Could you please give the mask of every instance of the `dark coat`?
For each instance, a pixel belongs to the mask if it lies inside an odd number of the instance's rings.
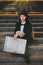
[[[31,35],[32,31],[32,26],[30,22],[28,21],[26,21],[25,25],[24,23],[24,27],[23,32],[26,34],[22,37],[17,36],[19,37],[17,38],[26,39],[29,43],[31,41],[32,37]],[[15,32],[15,34],[17,30],[18,32],[20,29],[21,23],[19,21],[16,25]]]

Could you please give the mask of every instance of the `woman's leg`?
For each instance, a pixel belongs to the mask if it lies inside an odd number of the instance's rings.
[[[27,64],[29,64],[29,55],[30,57],[29,52],[29,48],[27,46],[24,57],[26,61]]]

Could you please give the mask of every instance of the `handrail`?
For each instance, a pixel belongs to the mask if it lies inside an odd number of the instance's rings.
[[[18,16],[17,12],[13,13],[12,13],[0,12],[0,16]],[[28,15],[31,16],[43,16],[43,13],[39,12],[29,12]],[[19,12],[18,11],[18,13],[19,13]]]
[[[18,1],[27,1],[31,2],[35,1],[40,2],[38,1],[43,1],[43,0],[16,0],[16,3]],[[15,0],[0,0],[0,2],[3,1],[9,2],[12,1],[14,2]]]
[[[18,14],[13,14],[15,13],[12,14],[8,13],[4,14],[6,13],[1,14],[0,12],[0,16],[18,16]],[[43,16],[43,13],[39,14],[39,13],[34,14],[36,13],[31,14],[33,13],[31,13],[27,15],[30,16]]]

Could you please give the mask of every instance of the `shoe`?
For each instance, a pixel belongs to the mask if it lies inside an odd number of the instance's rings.
[[[29,64],[30,63],[29,58],[26,60],[26,64]]]

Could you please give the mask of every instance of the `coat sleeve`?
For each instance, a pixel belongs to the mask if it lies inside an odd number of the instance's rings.
[[[14,34],[16,34],[16,31],[20,30],[19,29],[19,23],[16,23]]]
[[[26,36],[27,35],[30,35],[32,32],[32,27],[31,23],[28,23],[24,32]]]

